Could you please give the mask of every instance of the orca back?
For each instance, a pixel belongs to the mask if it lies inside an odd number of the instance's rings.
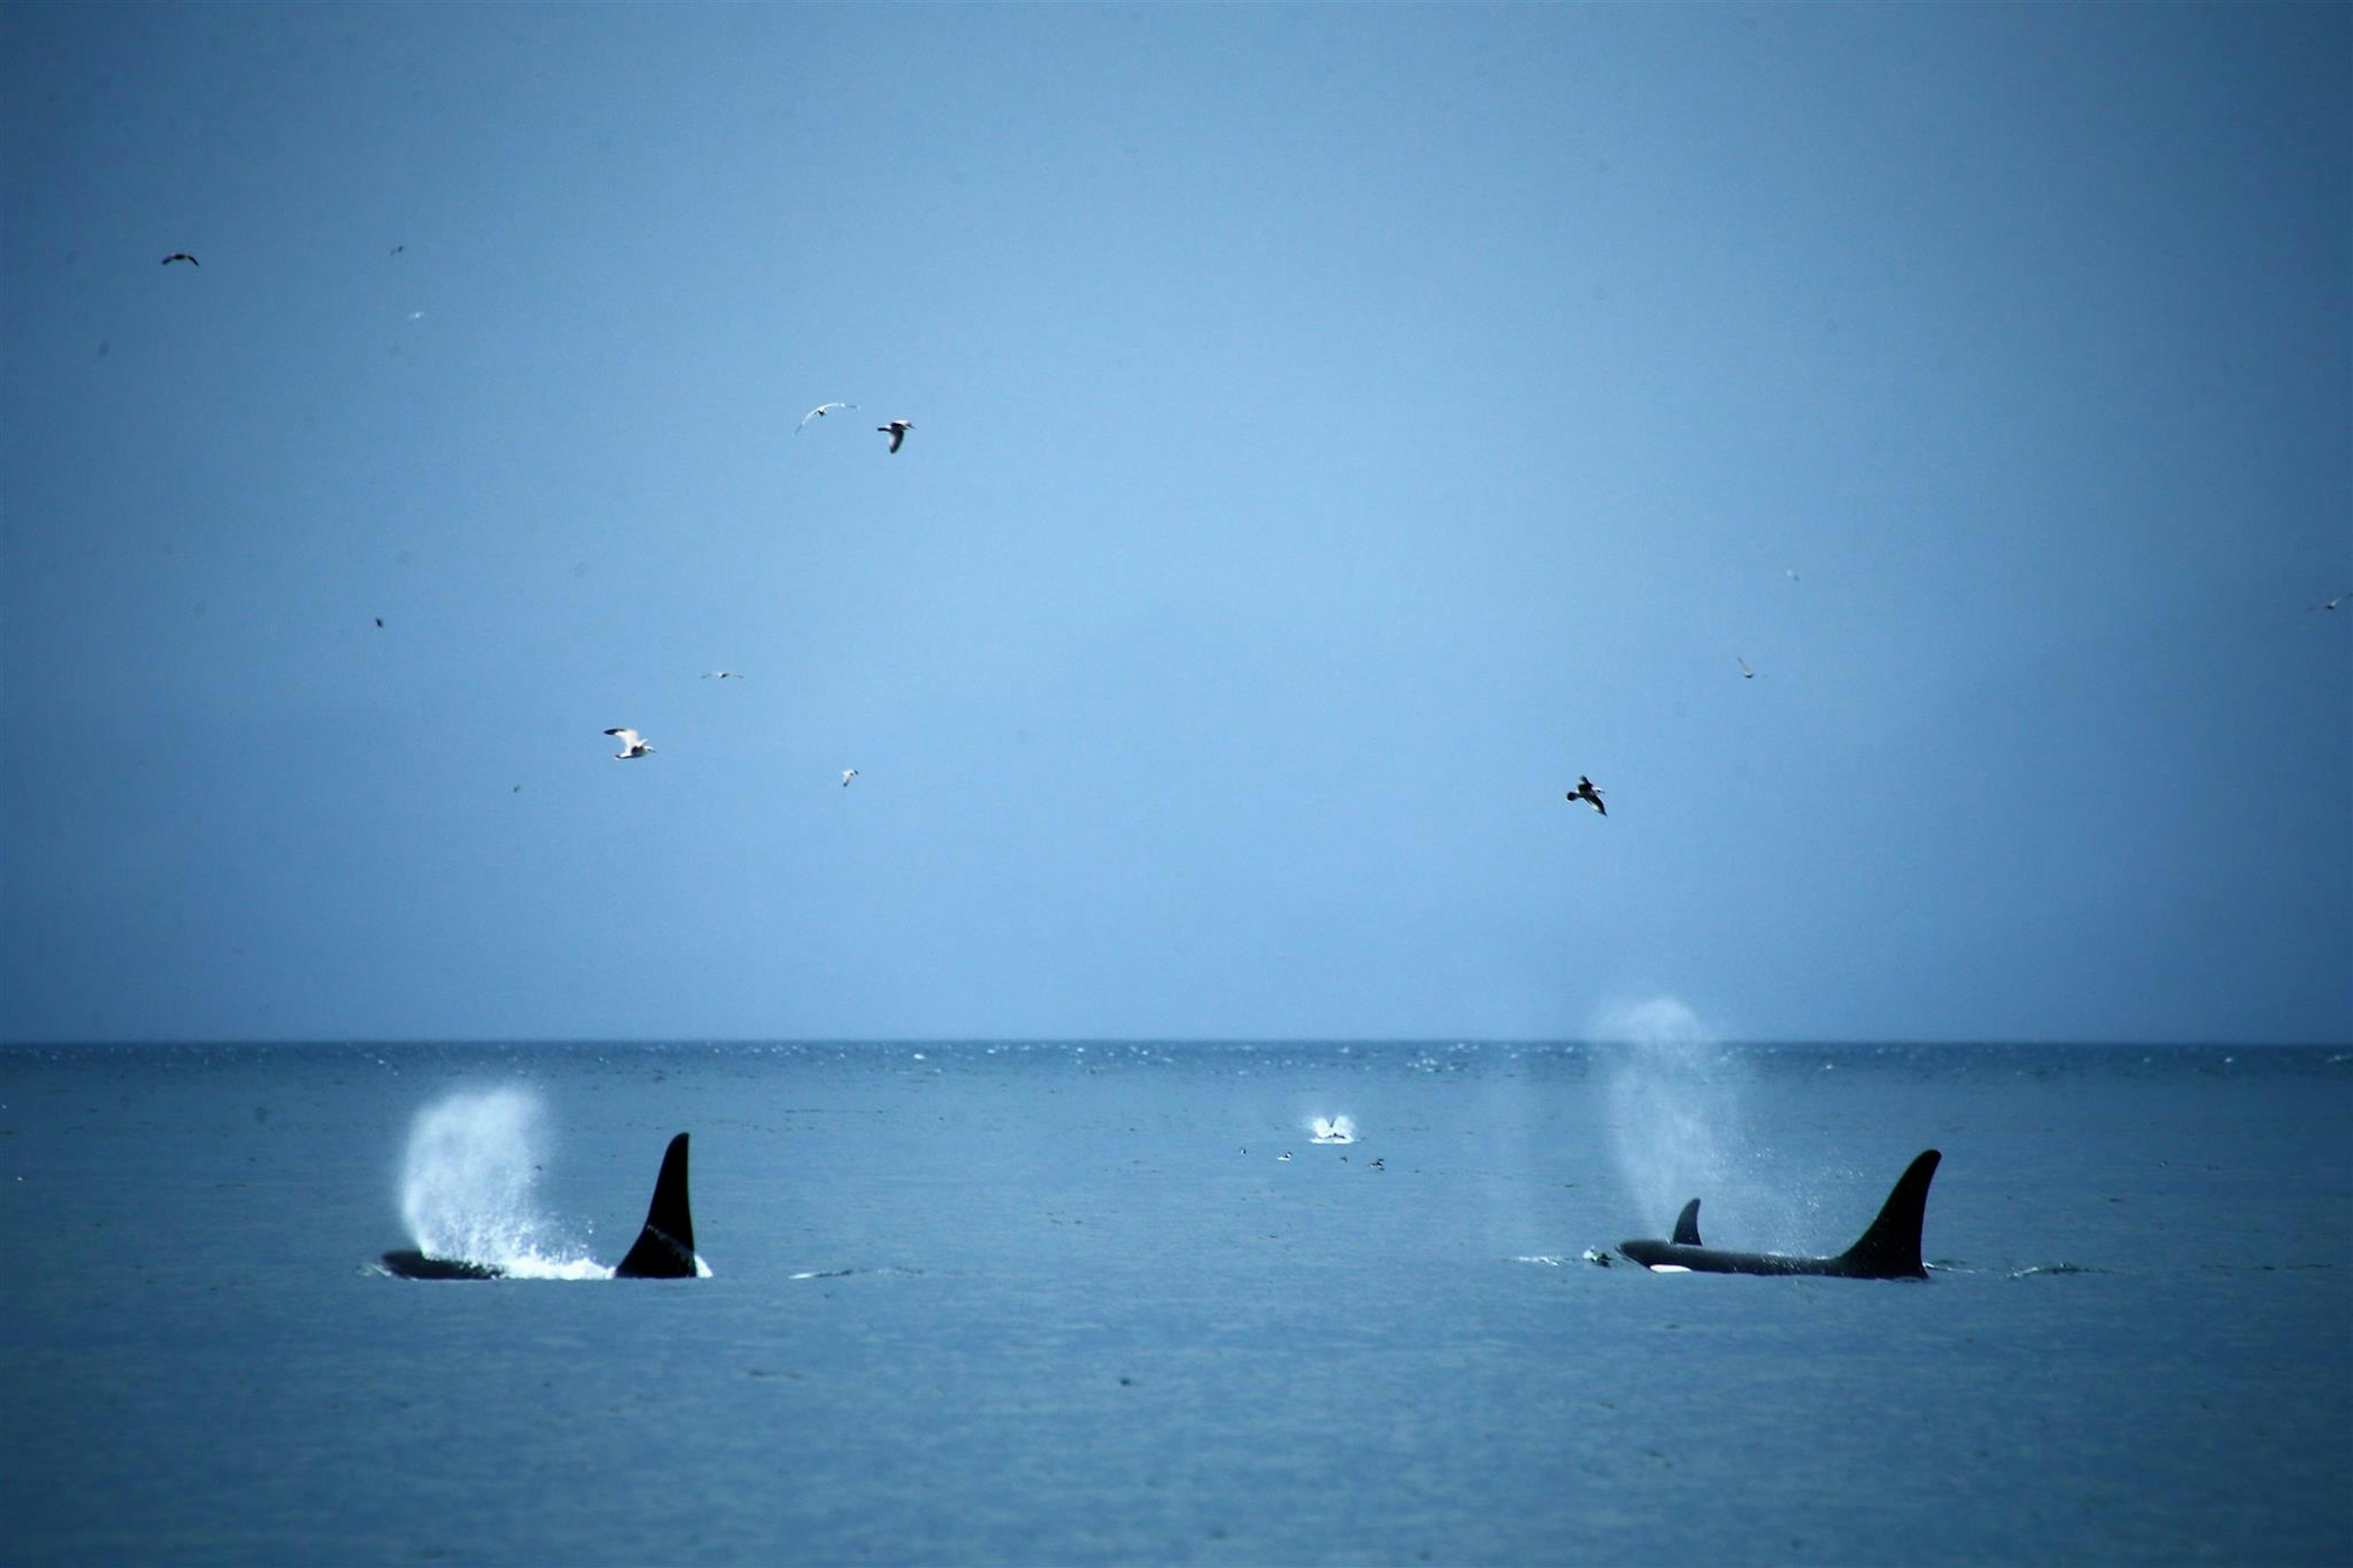
[[[503,1271],[496,1266],[465,1260],[431,1258],[416,1249],[401,1249],[382,1254],[382,1263],[386,1271],[401,1279],[428,1280],[463,1280],[503,1278]]]
[[[665,1152],[644,1227],[631,1248],[614,1271],[617,1278],[692,1278],[697,1276],[688,1184],[689,1133],[681,1132],[673,1137]]]

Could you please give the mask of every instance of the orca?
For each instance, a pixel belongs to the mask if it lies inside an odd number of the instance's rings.
[[[1926,1196],[1942,1155],[1934,1148],[1920,1153],[1900,1177],[1873,1224],[1847,1251],[1829,1258],[1733,1251],[1703,1245],[1697,1225],[1698,1198],[1691,1201],[1679,1216],[1672,1240],[1637,1239],[1620,1243],[1620,1255],[1653,1269],[1777,1276],[1795,1275],[1869,1279],[1924,1279],[1928,1278],[1920,1249]]]
[[[681,1131],[670,1141],[664,1155],[644,1226],[630,1249],[615,1269],[614,1278],[672,1279],[695,1278],[699,1273],[694,1249],[688,1184],[689,1133]],[[410,1248],[384,1253],[382,1266],[396,1277],[413,1279],[483,1279],[506,1278],[506,1270],[498,1265],[472,1260],[434,1258]]]

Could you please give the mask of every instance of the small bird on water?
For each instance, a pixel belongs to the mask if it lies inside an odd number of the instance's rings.
[[[614,754],[616,760],[628,760],[640,758],[652,753],[654,750],[634,728],[609,728],[603,733],[617,738],[625,750]]]
[[[1602,800],[1603,792],[1593,785],[1589,778],[1581,774],[1577,789],[1567,793],[1565,798],[1573,801],[1581,799],[1588,804],[1599,813],[1606,816],[1607,811]]]
[[[911,420],[894,419],[884,426],[876,427],[878,432],[886,434],[889,437],[888,452],[894,454],[899,451],[906,434],[914,427]]]

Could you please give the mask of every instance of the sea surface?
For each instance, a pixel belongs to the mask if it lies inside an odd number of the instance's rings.
[[[1650,1047],[1435,1043],[147,1047],[0,1050],[0,1559],[12,1563],[2342,1563],[2353,1561],[2353,1066],[2344,1050],[1982,1047],[1727,1048],[1687,1040]],[[1621,1238],[1664,1235],[1690,1195],[1710,1245],[1831,1253],[1858,1236],[1908,1160],[1929,1146],[1946,1156],[1927,1205],[1926,1283],[1651,1274],[1613,1257]],[[691,1130],[694,1235],[709,1277],[667,1282],[600,1279],[635,1237],[666,1141]],[[552,1278],[427,1283],[388,1277],[375,1260],[428,1232]],[[1345,1117],[1356,1141],[1314,1142],[1314,1120]]]

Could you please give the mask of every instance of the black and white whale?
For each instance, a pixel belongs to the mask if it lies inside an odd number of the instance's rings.
[[[644,1226],[628,1252],[614,1270],[614,1278],[678,1279],[698,1277],[689,1197],[689,1134],[681,1131],[670,1142],[664,1155]],[[392,1275],[411,1279],[480,1279],[504,1278],[507,1271],[498,1265],[476,1260],[434,1258],[411,1248],[384,1253],[381,1263]]]
[[[1672,1240],[1637,1239],[1620,1243],[1620,1255],[1653,1269],[1760,1275],[1793,1275],[1881,1279],[1928,1278],[1920,1250],[1926,1194],[1942,1155],[1933,1148],[1919,1154],[1900,1177],[1873,1224],[1847,1251],[1829,1258],[1732,1251],[1703,1245],[1697,1225],[1698,1199],[1694,1198],[1681,1211]]]

